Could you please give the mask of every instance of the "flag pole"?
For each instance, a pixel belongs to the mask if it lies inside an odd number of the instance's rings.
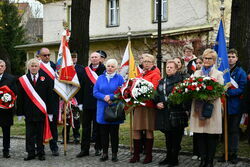
[[[133,129],[132,131],[133,127],[133,116],[134,108],[130,113],[130,152],[132,156],[133,150]],[[129,47],[131,46],[131,34],[132,36],[131,31],[131,29],[128,25],[128,34],[127,32],[128,37],[128,41],[130,46]]]
[[[222,97],[224,98],[224,144],[225,158],[226,163],[228,160],[228,128],[227,113],[227,101],[226,97]],[[221,16],[222,24],[224,25],[224,12],[225,8],[224,4],[224,0],[220,0],[221,2],[220,10],[221,14]],[[226,26],[222,26],[224,27]]]
[[[64,101],[64,108],[63,106],[64,110],[64,156],[66,156],[67,150],[67,130],[66,126],[67,122],[66,114],[67,110],[67,103],[68,102]]]

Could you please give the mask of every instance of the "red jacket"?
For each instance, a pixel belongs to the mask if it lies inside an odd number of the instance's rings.
[[[159,82],[161,78],[161,74],[159,69],[158,68],[154,66],[155,67],[151,68],[153,69],[145,72],[140,73],[137,78],[142,78],[150,82],[154,85],[154,87],[155,91],[158,86]],[[153,101],[149,100],[148,101],[144,101],[146,102],[146,106],[149,107],[155,108],[155,103],[154,105]]]

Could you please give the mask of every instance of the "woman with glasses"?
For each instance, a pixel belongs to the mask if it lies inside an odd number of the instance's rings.
[[[201,162],[199,166],[200,167],[213,167],[213,161],[216,149],[217,142],[218,140],[219,134],[222,134],[222,119],[221,106],[221,102],[220,98],[216,98],[218,99],[214,99],[212,103],[214,107],[212,113],[211,117],[206,119],[202,119],[200,116],[202,110],[203,110],[202,106],[198,104],[195,100],[193,100],[191,109],[190,124],[190,130],[196,134],[197,136],[197,140],[200,156],[201,154]],[[212,77],[216,79],[219,83],[223,85],[224,84],[223,73],[217,70],[215,66],[215,65],[217,58],[217,54],[214,50],[210,49],[206,49],[203,53],[202,58],[203,56],[203,63],[204,63],[202,68],[194,73],[194,77],[205,76]]]
[[[152,157],[153,137],[153,132],[155,128],[155,106],[152,100],[149,100],[145,101],[146,105],[144,106],[140,106],[135,108],[134,114],[133,125],[133,130],[134,154],[132,158],[130,159],[130,163],[134,163],[139,161],[140,159],[140,149],[141,137],[140,132],[143,130],[147,131],[146,132],[146,137],[145,148],[146,156],[143,162],[145,164],[152,162]],[[160,72],[160,71],[155,65],[155,58],[153,55],[147,54],[143,54],[142,57],[143,57],[142,62],[143,67],[143,71],[138,77],[142,78],[150,82],[154,85],[154,89],[156,89],[158,85],[158,83],[161,77]]]

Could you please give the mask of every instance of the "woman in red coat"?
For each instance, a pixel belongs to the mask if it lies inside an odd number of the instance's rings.
[[[155,128],[155,104],[150,100],[149,100],[145,102],[147,104],[144,106],[140,106],[135,108],[134,114],[133,125],[133,130],[134,136],[133,134],[134,148],[134,154],[132,158],[130,159],[130,163],[134,163],[139,161],[140,159],[140,137],[141,139],[140,131],[144,130],[145,132],[146,130],[146,157],[143,162],[145,164],[152,162],[152,158],[153,136],[153,132]],[[155,59],[153,55],[148,54],[144,54],[142,55],[143,59],[142,63],[143,67],[143,71],[138,77],[146,80],[154,84],[154,89],[156,89],[161,78],[160,71],[155,65]]]

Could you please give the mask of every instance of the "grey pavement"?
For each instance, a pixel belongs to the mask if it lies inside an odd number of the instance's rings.
[[[11,149],[10,153],[12,157],[8,159],[2,158],[2,154],[0,152],[0,167],[107,167],[105,166],[112,167],[131,167],[150,166],[154,167],[158,166],[158,162],[163,159],[164,159],[165,155],[164,151],[158,150],[154,150],[153,155],[153,162],[146,165],[144,165],[141,163],[144,157],[142,155],[140,162],[133,164],[128,163],[130,157],[130,153],[128,148],[122,146],[119,148],[118,157],[119,161],[114,163],[110,159],[105,162],[100,162],[99,159],[101,157],[94,156],[94,150],[92,145],[90,151],[90,156],[85,157],[81,158],[76,158],[76,154],[80,152],[80,145],[70,144],[67,145],[67,154],[68,155],[64,156],[64,151],[63,146],[59,142],[60,152],[60,156],[56,157],[52,156],[51,152],[49,149],[49,145],[45,145],[46,159],[45,161],[40,161],[37,159],[28,161],[24,161],[23,158],[27,155],[25,151],[25,140],[18,138],[11,138]],[[199,160],[191,160],[191,155],[185,154],[181,154],[179,157],[179,163],[180,161],[179,167],[199,167]],[[221,163],[214,161],[215,167],[250,167],[250,161],[245,159],[241,161],[236,165],[234,165],[227,163]],[[0,149],[2,149],[2,138],[0,138]],[[108,156],[111,157],[111,155]]]

